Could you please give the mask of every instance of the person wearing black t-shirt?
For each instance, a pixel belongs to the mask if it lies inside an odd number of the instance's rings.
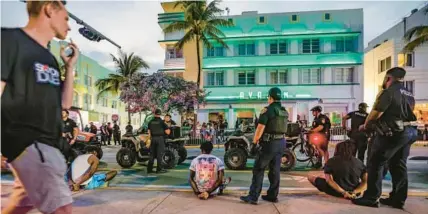
[[[315,176],[309,175],[308,180],[320,191],[333,196],[342,197],[349,199],[353,199],[362,194],[367,188],[367,176],[366,168],[360,159],[355,158],[353,154],[355,149],[354,143],[350,141],[345,141],[336,145],[334,157],[328,160],[324,168],[324,176]]]
[[[156,173],[164,173],[167,171],[162,169],[162,157],[164,152],[165,146],[165,136],[170,134],[170,129],[166,123],[160,118],[161,113],[161,109],[155,109],[155,116],[148,124],[148,133],[151,140],[150,151],[150,157],[147,168],[147,173],[153,173],[153,169],[154,159],[158,160],[157,161],[157,166]]]
[[[77,125],[74,120],[70,119],[68,110],[63,109],[65,110],[62,111],[63,125],[63,137],[66,138],[70,145],[72,145],[75,143],[79,130]]]
[[[356,153],[358,150],[358,159],[360,159],[363,163],[365,158],[365,153],[367,149],[368,139],[367,134],[364,132],[359,130],[359,126],[364,125],[366,119],[368,115],[367,111],[367,107],[368,107],[366,103],[360,103],[358,107],[358,111],[354,111],[349,113],[344,117],[343,116],[342,123],[344,128],[347,129],[346,122],[347,120],[351,119],[351,130],[350,137],[354,142],[356,145]]]
[[[71,193],[63,178],[66,172],[66,165],[65,160],[58,148],[62,135],[62,119],[61,110],[70,108],[73,100],[74,67],[78,58],[79,49],[72,41],[67,47],[72,49],[73,54],[66,56],[64,47],[61,47],[60,55],[65,67],[65,79],[61,80],[60,67],[55,58],[48,49],[48,43],[55,37],[61,40],[66,39],[67,34],[70,29],[68,23],[68,13],[65,7],[65,1],[27,1],[27,11],[29,15],[29,23],[23,28],[7,29],[1,28],[1,138],[2,142],[1,151],[10,164],[16,180],[8,205],[3,209],[1,213],[26,213],[31,209],[36,208],[43,213],[71,213],[72,205]]]

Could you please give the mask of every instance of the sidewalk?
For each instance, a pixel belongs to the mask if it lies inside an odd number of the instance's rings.
[[[304,214],[315,213],[361,213],[394,214],[405,213],[420,214],[425,213],[428,209],[428,200],[422,197],[409,197],[404,211],[391,208],[384,206],[380,208],[370,208],[355,206],[351,202],[344,199],[336,198],[321,194],[282,194],[279,198],[280,202],[276,204],[270,203],[260,200],[258,206],[241,203],[238,198],[246,192],[223,195],[206,201],[197,199],[192,193],[184,192],[171,192],[151,191],[100,189],[99,190],[85,191],[74,194],[73,213],[80,214],[92,213],[101,214],[158,214],[181,213],[215,214],[264,213],[268,214],[273,213],[300,213]],[[11,187],[2,185],[2,204],[6,203]],[[38,213],[36,210],[29,213]]]

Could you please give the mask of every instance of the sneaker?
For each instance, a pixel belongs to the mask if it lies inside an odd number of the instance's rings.
[[[379,202],[377,201],[370,200],[363,198],[358,198],[360,199],[356,199],[352,200],[352,204],[353,203],[360,206],[365,206],[370,207],[379,208]]]
[[[277,203],[278,202],[278,198],[272,198],[266,195],[263,195],[261,196],[263,200],[268,201],[273,203]]]
[[[240,200],[246,203],[250,203],[251,204],[256,205],[259,203],[255,200],[254,200],[249,196],[242,196],[241,195]]]
[[[402,209],[404,208],[404,205],[399,203],[394,203],[394,201],[390,198],[382,198],[380,199],[379,200],[379,201],[381,204],[393,207],[393,208]]]

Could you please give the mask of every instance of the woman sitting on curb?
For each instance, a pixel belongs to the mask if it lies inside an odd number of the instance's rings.
[[[356,148],[353,142],[347,140],[336,145],[334,157],[329,159],[326,164],[324,170],[324,176],[317,176],[309,175],[308,180],[320,191],[336,197],[343,197],[347,199],[353,199],[363,194],[367,187],[367,176],[366,168],[361,160],[357,159],[353,155]]]

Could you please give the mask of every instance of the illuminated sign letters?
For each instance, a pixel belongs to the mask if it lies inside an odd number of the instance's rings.
[[[255,92],[251,92],[251,91],[246,93],[244,92],[240,92],[239,95],[239,99],[263,99],[262,93],[261,91]],[[289,93],[287,92],[283,92],[282,97],[282,98],[286,99],[284,98],[289,98]],[[263,97],[266,98],[267,98],[267,94],[266,96]],[[247,94],[247,98],[246,96]]]

